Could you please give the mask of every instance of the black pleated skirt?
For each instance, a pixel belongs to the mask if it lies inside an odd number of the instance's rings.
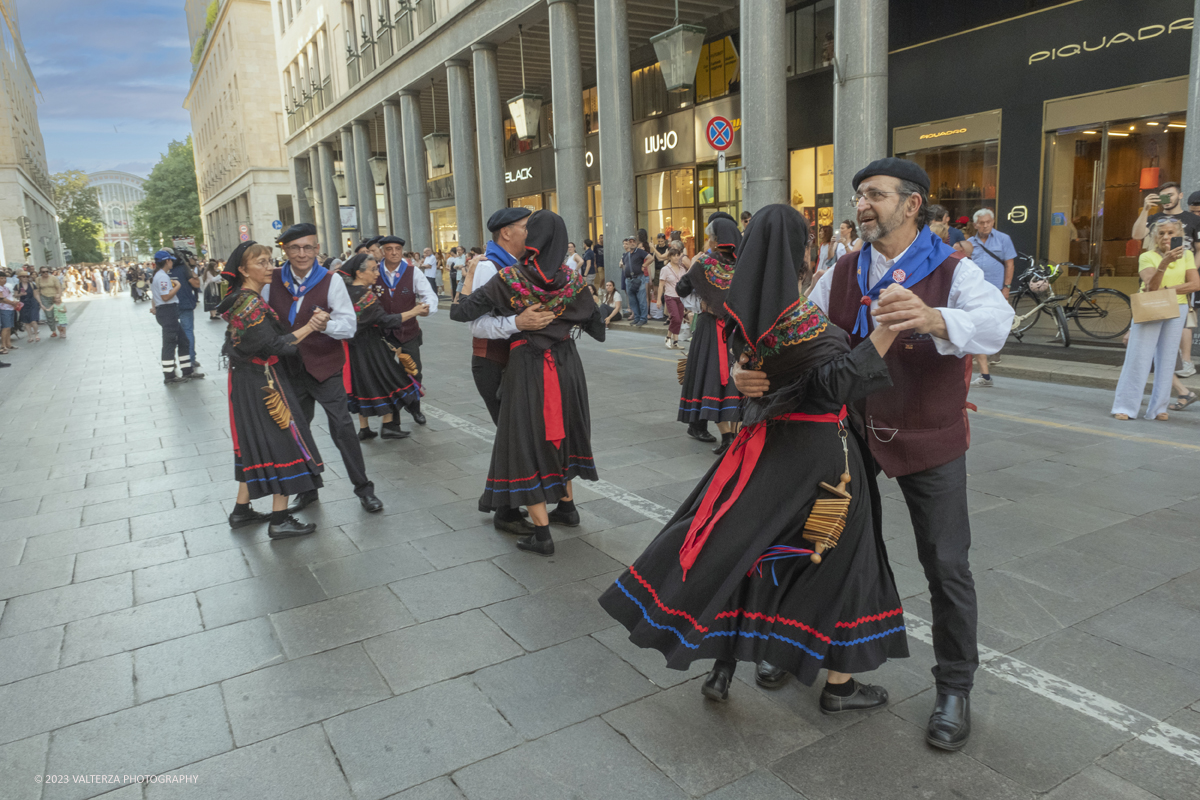
[[[598,479],[590,441],[590,412],[585,374],[574,341],[568,339],[557,343],[548,351],[541,351],[527,344],[512,348],[500,390],[500,412],[487,482],[478,507],[481,512],[540,503],[555,503],[566,495],[566,481],[577,478],[593,481]],[[557,447],[546,439],[544,400],[545,373],[544,356],[548,352],[553,359],[560,391],[564,438]]]
[[[715,316],[707,312],[700,312],[697,316],[696,325],[689,348],[677,419],[680,422],[691,423],[703,420],[718,422],[734,422],[741,419],[740,403],[741,397],[731,379],[727,379],[727,385],[722,386],[718,335]]]
[[[811,686],[821,668],[850,673],[870,671],[890,658],[908,657],[903,612],[883,542],[872,523],[867,473],[852,435],[850,441],[851,500],[846,527],[835,548],[825,553],[822,563],[813,564],[808,555],[785,555],[775,560],[758,562],[775,547],[813,548],[800,534],[823,481],[836,485],[845,463],[836,424],[817,422],[771,422],[760,459],[741,494],[716,525],[684,580],[679,553],[720,461],[710,471],[651,545],[599,600],[604,609],[629,630],[632,643],[662,652],[669,668],[684,670],[696,659],[770,661]],[[732,448],[724,458],[738,457]],[[731,494],[727,486],[720,503]]]
[[[281,369],[251,363],[231,365],[229,383],[229,400],[235,451],[235,480],[247,483],[251,499],[277,494],[289,495],[320,488],[323,484],[320,474],[323,470],[322,461],[299,403]],[[280,389],[291,412],[291,423],[286,429],[280,428],[266,406],[268,375],[268,371],[275,386]]]
[[[376,328],[368,328],[355,336],[348,345],[351,380],[351,391],[347,394],[350,413],[368,417],[395,414],[402,408],[416,405],[420,400],[420,391],[417,383],[398,362]]]

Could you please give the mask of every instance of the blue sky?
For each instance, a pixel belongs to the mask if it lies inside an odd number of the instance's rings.
[[[79,0],[16,0],[26,54],[43,97],[37,109],[51,173],[73,168],[91,172],[103,169],[117,169],[146,176],[173,139],[184,139],[190,132],[190,118],[182,103],[190,84],[191,66],[183,0],[110,0],[106,2]]]

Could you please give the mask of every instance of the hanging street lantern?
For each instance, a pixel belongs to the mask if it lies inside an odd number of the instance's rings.
[[[522,93],[508,101],[507,104],[518,138],[522,140],[530,140],[537,137],[543,99],[540,95],[527,93],[525,83],[525,70],[523,50],[523,27],[519,26],[520,55],[521,61]]]
[[[679,23],[678,0],[675,3],[675,26],[649,39],[659,60],[661,72],[668,92],[693,89],[700,54],[706,34],[706,29],[701,26]]]
[[[339,197],[347,196],[347,182],[344,172],[335,172],[332,176],[336,192]]]
[[[387,176],[387,158],[380,156],[372,156],[368,161],[374,180],[375,184],[380,185],[385,184]]]
[[[307,187],[303,190],[306,201],[310,208],[315,205],[315,192],[311,187]]]
[[[446,133],[438,131],[436,107],[436,99],[435,84],[431,83],[431,87],[434,123],[434,131],[424,137],[425,146],[430,160],[431,169],[438,169],[445,168],[449,161],[450,136]]]

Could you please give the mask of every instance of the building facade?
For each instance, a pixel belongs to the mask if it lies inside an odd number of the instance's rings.
[[[103,246],[106,256],[114,262],[129,262],[142,260],[151,254],[138,252],[130,235],[135,207],[145,198],[144,179],[130,173],[109,170],[87,175],[88,185],[96,189],[104,229]]]
[[[38,90],[22,44],[15,0],[0,0],[3,20],[0,24],[0,172],[0,262],[7,266],[18,266],[22,264],[62,266],[64,261],[44,143],[39,126],[36,106]]]
[[[275,41],[269,0],[222,0],[213,25],[204,35],[206,43],[196,66],[184,107],[190,111],[199,195],[207,254],[221,260],[243,240],[271,242],[278,228],[290,224],[294,214],[283,146],[284,116],[276,102]]]
[[[1181,180],[1188,94],[1196,94],[1196,57],[1192,54],[1193,0],[1130,3],[1125,0],[999,0],[985,5],[937,0],[680,0],[678,22],[701,27],[697,67],[680,78],[674,60],[661,61],[650,39],[676,25],[674,0],[344,0],[274,0],[278,69],[287,123],[285,136],[298,218],[316,222],[326,243],[394,229],[415,247],[481,244],[483,219],[503,204],[556,209],[576,241],[605,234],[611,245],[638,229],[673,234],[700,248],[704,222],[713,211],[751,211],[773,201],[790,203],[821,228],[852,218],[850,177],[870,159],[899,154],[922,163],[933,178],[932,196],[958,218],[987,207],[1023,253],[1090,264],[1112,282],[1129,272],[1129,231],[1145,193],[1165,180]],[[509,101],[533,95],[542,101],[530,130],[518,129]]]

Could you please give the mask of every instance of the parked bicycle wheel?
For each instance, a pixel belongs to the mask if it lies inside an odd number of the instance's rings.
[[[1120,291],[1109,288],[1098,288],[1080,293],[1070,310],[1076,324],[1083,333],[1098,339],[1111,339],[1123,336],[1133,322],[1129,297]]]
[[[1044,310],[1052,315],[1058,326],[1060,334],[1064,347],[1070,347],[1071,342],[1070,335],[1066,314],[1063,308],[1058,305],[1047,306]]]
[[[1029,291],[1020,291],[1010,299],[1016,313],[1012,333],[1023,334],[1036,324],[1045,308],[1035,311],[1041,302]]]

